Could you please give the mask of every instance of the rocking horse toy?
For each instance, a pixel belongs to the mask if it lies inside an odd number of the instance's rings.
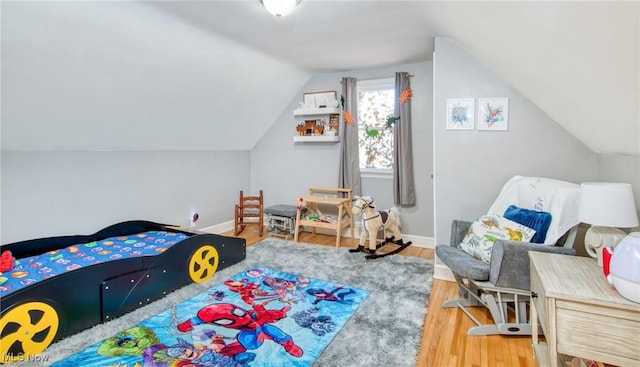
[[[411,241],[404,243],[401,237],[399,215],[396,207],[392,208],[387,211],[377,211],[373,205],[374,199],[368,196],[363,197],[357,197],[352,208],[353,215],[361,215],[362,221],[362,230],[358,247],[354,249],[350,249],[349,252],[367,252],[366,259],[374,259],[398,253],[411,245]],[[383,254],[376,253],[377,249],[381,248],[389,243],[396,244],[398,248]],[[379,245],[377,242],[377,234],[382,229],[384,233],[384,239]],[[368,239],[369,243],[368,249],[365,245]]]

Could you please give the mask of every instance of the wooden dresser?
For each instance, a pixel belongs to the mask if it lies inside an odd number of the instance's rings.
[[[558,354],[580,357],[618,366],[640,366],[640,304],[624,299],[608,282],[594,259],[584,257],[560,255],[538,252],[529,252],[532,294],[531,311],[532,326],[539,320],[547,343],[538,341],[537,328],[533,328],[532,338],[535,355],[539,366],[565,366],[559,363]]]

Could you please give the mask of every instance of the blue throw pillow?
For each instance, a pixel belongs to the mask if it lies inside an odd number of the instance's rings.
[[[544,243],[546,236],[548,230],[552,219],[551,213],[516,207],[518,206],[512,205],[507,208],[503,216],[503,217],[530,228],[534,229],[536,232],[531,241],[533,243]]]

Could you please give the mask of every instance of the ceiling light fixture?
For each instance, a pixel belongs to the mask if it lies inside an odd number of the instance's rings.
[[[285,16],[291,12],[298,4],[301,0],[261,0],[262,4],[269,13],[279,18]]]

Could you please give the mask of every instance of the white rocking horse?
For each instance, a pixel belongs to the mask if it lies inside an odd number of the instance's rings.
[[[373,259],[398,253],[410,245],[410,241],[405,244],[401,238],[399,213],[397,208],[394,207],[386,211],[377,211],[373,205],[374,199],[368,196],[356,198],[352,208],[353,215],[360,215],[362,219],[362,229],[358,247],[355,249],[350,249],[349,252],[367,252],[366,259]],[[375,251],[388,243],[392,243],[400,246],[399,248],[384,254],[377,254]],[[381,244],[377,245],[377,234],[382,228],[385,239]],[[368,240],[370,246],[364,246]]]

